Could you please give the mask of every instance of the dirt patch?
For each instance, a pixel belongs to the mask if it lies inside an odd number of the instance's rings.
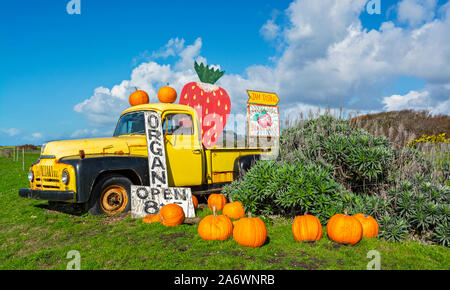
[[[317,246],[317,243],[315,242],[309,242],[310,247],[312,247],[312,248]]]
[[[195,217],[197,218],[187,218],[184,220],[184,224],[192,225],[199,224],[201,220],[201,218],[199,217]]]
[[[320,267],[316,264],[311,263],[303,261],[297,260],[292,260],[289,266],[293,268],[300,269],[315,270],[319,268]]]
[[[326,262],[327,261],[317,258],[317,257],[310,254],[301,250],[299,250],[300,254],[305,257],[306,257],[317,266],[319,267],[325,264]]]
[[[47,240],[44,238],[52,235],[47,228],[41,227],[34,227],[27,230],[28,231],[20,234],[23,236],[27,236],[26,240],[20,241],[21,245],[20,249],[14,253],[19,256],[26,256],[30,254],[55,245],[55,241],[51,239]]]
[[[182,238],[192,238],[192,235],[184,233],[171,233],[167,234],[160,234],[159,236],[159,240],[164,243],[163,244],[163,248],[166,249],[171,244],[173,248],[178,251],[186,251],[190,249],[189,245],[184,243],[182,244],[177,243],[177,239]]]
[[[338,243],[334,243],[330,245],[326,245],[326,249],[327,248],[330,250],[337,250],[346,245]]]
[[[127,213],[121,213],[113,215],[105,216],[105,218],[100,220],[100,223],[103,224],[108,225],[120,223],[126,220],[131,214],[129,212]]]
[[[234,250],[234,251],[229,252],[232,256],[236,257],[240,257],[248,261],[255,261],[255,257],[251,256],[250,256],[242,251],[238,250]]]
[[[274,254],[275,256],[279,257],[283,258],[281,257],[286,257],[289,255],[287,253],[283,252],[278,252]]]
[[[284,258],[288,256],[288,254],[283,252],[276,252],[278,253],[274,253],[272,257],[268,259],[265,259],[264,261],[269,264],[279,264],[283,262]]]
[[[36,261],[38,264],[37,266],[39,270],[43,270],[50,269],[55,267],[59,264],[61,263],[61,259],[59,259],[56,261],[49,261],[51,258],[51,256],[45,256],[47,257],[43,257]]]
[[[160,234],[159,237],[160,240],[171,241],[178,238],[184,238],[190,236],[185,233],[181,232],[177,233]]]
[[[234,255],[232,256],[239,257],[237,256],[241,257],[245,255],[244,254],[242,251],[231,251],[231,255]]]
[[[269,264],[279,264],[284,260],[280,258],[271,258],[269,259],[265,259],[264,261]]]

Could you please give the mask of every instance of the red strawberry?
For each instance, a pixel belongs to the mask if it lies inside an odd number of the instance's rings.
[[[269,114],[267,113],[262,116],[258,117],[257,121],[260,126],[265,129],[266,128],[272,126],[272,120]]]
[[[214,84],[226,72],[213,69],[203,65],[203,62],[200,66],[196,61],[194,67],[201,82],[191,82],[185,85],[182,90],[179,103],[184,105],[188,105],[196,110],[199,117],[203,144],[207,147],[210,147],[215,145],[225,126],[231,109],[231,102],[226,90]]]

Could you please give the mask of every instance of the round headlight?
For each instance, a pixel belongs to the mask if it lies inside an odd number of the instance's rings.
[[[61,180],[63,184],[67,185],[69,182],[69,174],[65,169],[62,173]]]
[[[28,178],[29,182],[32,182],[34,178],[34,175],[32,170],[30,170],[28,174]]]

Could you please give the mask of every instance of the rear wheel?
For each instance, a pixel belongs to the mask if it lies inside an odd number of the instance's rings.
[[[116,174],[112,174],[101,178],[94,187],[89,203],[89,207],[88,212],[92,215],[100,215],[105,214],[112,215],[129,211],[131,207],[131,195],[130,191],[132,183],[129,179],[121,175]]]

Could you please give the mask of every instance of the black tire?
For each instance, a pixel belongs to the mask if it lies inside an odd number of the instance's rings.
[[[249,169],[255,165],[257,161],[259,161],[261,156],[259,155],[246,155],[248,156],[239,157],[235,162],[234,169],[234,173],[233,180],[241,180],[246,174]]]
[[[132,182],[127,178],[118,174],[110,174],[103,177],[97,182],[92,191],[90,197],[88,204],[88,213],[95,216],[98,215],[102,215],[106,214],[110,215],[119,213],[128,212],[131,208],[131,188]],[[105,201],[108,201],[107,204],[105,207]],[[117,209],[113,210],[108,211],[108,209]]]

